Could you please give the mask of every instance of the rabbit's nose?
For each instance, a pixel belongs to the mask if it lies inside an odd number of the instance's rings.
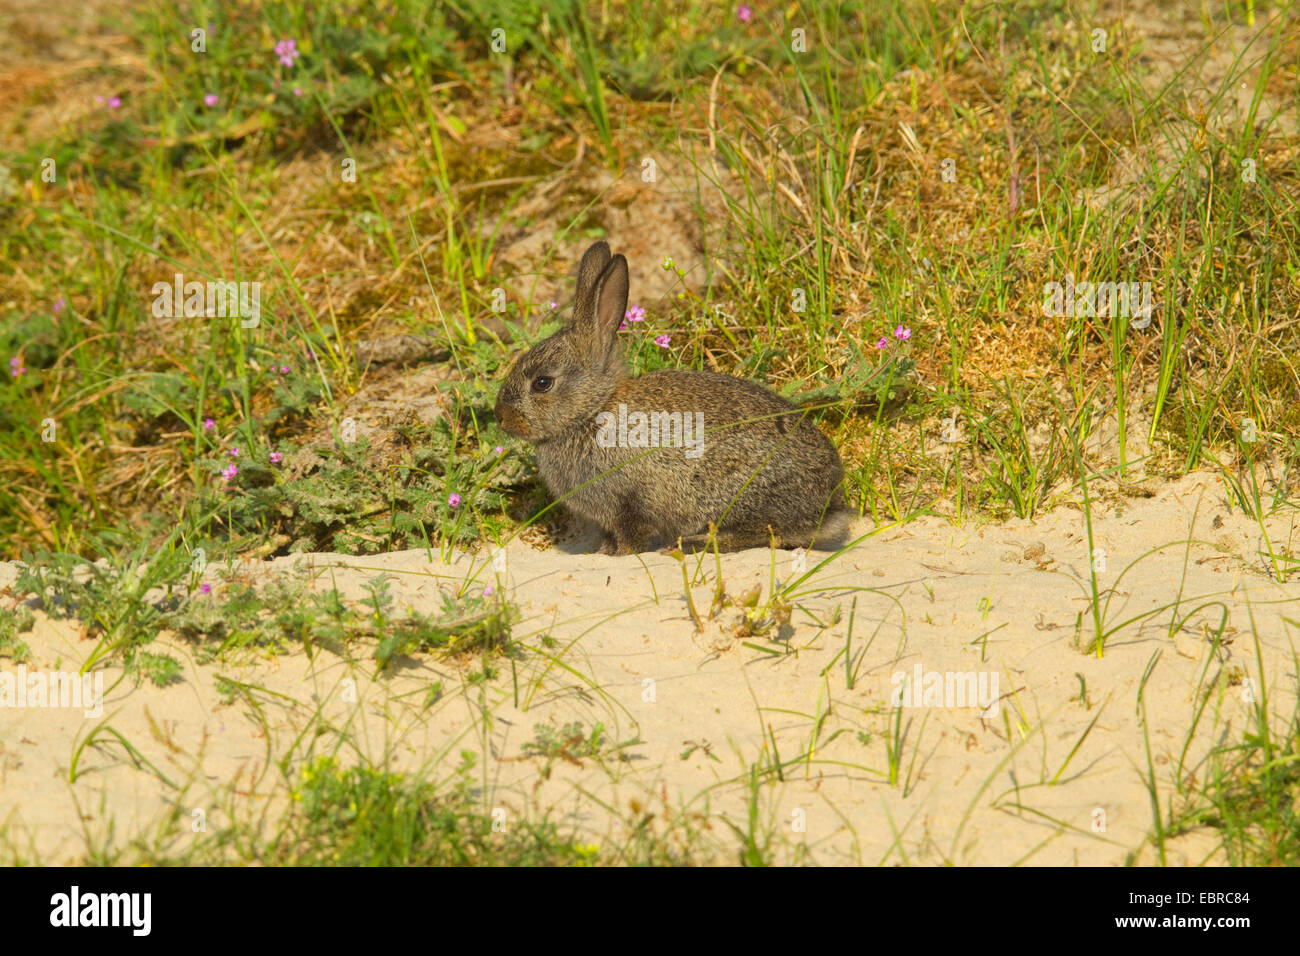
[[[498,422],[504,431],[513,437],[526,438],[528,430],[524,421],[517,409],[510,405],[498,401],[494,411]]]

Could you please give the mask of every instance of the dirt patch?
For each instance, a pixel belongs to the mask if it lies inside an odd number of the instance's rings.
[[[68,5],[42,3],[37,0],[12,0],[0,8],[0,140],[49,141],[90,113],[105,107],[94,99],[118,95],[145,76],[145,64],[135,52],[135,42],[112,24],[123,24],[132,5],[121,0],[94,0]],[[105,74],[119,78],[106,81]]]
[[[449,400],[443,388],[457,378],[454,369],[444,364],[431,364],[412,369],[384,369],[368,378],[358,390],[342,402],[338,422],[320,422],[288,462],[287,471],[290,477],[300,477],[311,473],[324,463],[319,453],[322,448],[333,447],[339,439],[346,441],[365,440],[369,442],[374,470],[385,474],[401,463],[409,451],[410,443],[403,430],[404,426],[431,424],[450,415]]]

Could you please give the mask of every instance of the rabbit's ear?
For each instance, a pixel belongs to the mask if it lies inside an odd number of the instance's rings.
[[[614,255],[601,275],[596,287],[595,320],[596,335],[603,351],[607,352],[614,344],[619,327],[626,313],[629,290],[629,276],[627,260],[622,254]]]
[[[610,261],[611,256],[608,244],[602,240],[592,244],[584,254],[579,267],[573,317],[575,323],[588,323],[594,315],[596,288],[600,275]]]

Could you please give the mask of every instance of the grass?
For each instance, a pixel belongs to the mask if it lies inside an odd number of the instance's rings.
[[[667,291],[624,336],[633,370],[704,367],[756,379],[801,402],[842,452],[852,504],[879,524],[941,514],[957,522],[1039,518],[1060,506],[1081,507],[1091,557],[1094,509],[1118,507],[1144,482],[1213,467],[1260,532],[1260,563],[1279,585],[1295,580],[1296,546],[1265,523],[1293,517],[1300,456],[1300,169],[1293,70],[1300,34],[1294,4],[1200,6],[1191,17],[1201,37],[1173,57],[1090,3],[967,6],[956,2],[755,4],[749,21],[725,4],[391,0],[381,18],[366,4],[251,3],[238,15],[160,0],[141,7],[109,7],[98,25],[130,54],[30,91],[0,164],[0,359],[0,557],[26,562],[16,588],[50,616],[75,621],[94,642],[82,668],[110,661],[159,688],[184,679],[180,662],[150,646],[160,631],[177,634],[207,660],[254,649],[358,650],[386,674],[410,657],[476,662],[489,684],[538,657],[565,674],[564,655],[523,626],[509,601],[458,581],[434,614],[400,613],[381,576],[362,599],[240,580],[240,560],[328,550],[361,556],[419,547],[432,559],[533,534],[553,520],[527,448],[503,435],[490,411],[511,356],[549,331],[574,251],[596,236],[620,243],[618,205],[644,211],[647,234],[667,208],[704,247],[699,258],[664,249]],[[341,804],[391,813],[393,830],[338,848],[346,861],[578,862],[694,858],[691,850],[657,855],[643,826],[612,856],[590,855],[545,822],[489,852],[480,812],[419,779],[322,764],[284,840],[267,844],[265,860],[324,863]],[[1296,727],[1264,721],[1216,754],[1194,820],[1214,822],[1233,861],[1296,862],[1289,811],[1261,811],[1292,793]],[[729,597],[718,561],[709,611],[691,593],[706,574],[682,558],[683,599],[700,634],[727,608],[736,636],[773,667],[796,653],[790,622],[831,587],[804,584],[835,561]],[[1096,654],[1146,620],[1123,612],[1121,585],[1142,567],[1143,554],[1082,583],[1088,648]],[[158,312],[156,287],[184,280],[259,283],[259,317]],[[1062,314],[1044,307],[1048,285],[1148,282],[1156,309],[1140,317],[1075,304]],[[852,692],[883,621],[852,606],[818,624],[842,644],[844,684]],[[419,334],[444,373],[412,390],[409,367],[358,359],[370,341]],[[738,835],[746,863],[775,853],[756,789],[791,766],[770,752]],[[886,749],[887,782],[908,791],[916,755],[899,712],[871,730]],[[25,660],[31,612],[0,613],[0,657]],[[1183,593],[1167,605],[1170,638],[1193,617]],[[203,24],[202,51],[176,36],[191,21]],[[202,593],[203,565],[224,569],[218,591]],[[1161,847],[1174,822],[1153,793]],[[298,52],[286,65],[271,50],[290,36]],[[58,99],[81,103],[66,116],[41,107]],[[1251,40],[1235,54],[1227,39],[1248,28]]]
[[[1230,449],[1244,415],[1264,438],[1255,452],[1289,474],[1300,448],[1293,324],[1294,264],[1283,252],[1298,223],[1286,186],[1296,175],[1295,157],[1273,121],[1230,137],[1173,104],[1173,83],[1152,89],[1119,37],[1099,56],[1066,29],[1053,5],[1015,15],[993,8],[964,18],[940,4],[922,21],[847,5],[810,9],[808,52],[794,53],[770,11],[717,28],[706,11],[626,5],[590,21],[569,4],[527,6],[464,2],[434,9],[398,2],[392,25],[360,27],[361,11],[343,4],[301,36],[293,67],[257,52],[269,37],[301,32],[308,21],[292,8],[214,26],[209,53],[199,56],[156,42],[175,12],[162,3],[121,24],[168,81],[134,88],[119,108],[82,117],[59,179],[28,197],[30,226],[0,238],[16,270],[5,347],[25,370],[3,391],[5,484],[0,519],[11,558],[37,546],[92,554],[167,490],[168,516],[190,532],[286,549],[401,547],[414,536],[470,541],[509,525],[509,503],[478,462],[504,439],[486,412],[510,348],[482,330],[488,316],[516,322],[537,307],[491,266],[520,198],[551,169],[580,161],[616,164],[632,150],[686,149],[655,103],[705,113],[713,158],[681,160],[716,196],[735,237],[705,260],[715,275],[683,275],[683,294],[662,304],[677,363],[753,376],[825,407],[817,414],[849,455],[849,483],[865,513],[898,513],[902,498],[1032,518],[1071,476],[1055,447],[1033,449],[1032,430],[1054,422],[1053,395],[1077,405],[1099,391],[1119,433],[1105,453],[1127,476],[1134,396],[1155,391],[1141,429],[1170,468],[1192,469],[1214,448]],[[462,383],[450,385],[455,414],[402,435],[416,455],[393,489],[356,470],[374,449],[336,437],[343,402],[366,381],[348,355],[363,333],[425,326],[445,342]],[[262,283],[265,323],[187,322],[141,314],[155,276],[171,274]],[[1043,322],[1041,286],[1071,275],[1154,286],[1158,318],[1144,327],[1083,309]],[[466,142],[471,117],[491,118],[502,96],[543,123],[577,123],[548,168],[520,151],[490,156]],[[1282,10],[1212,90],[1211,107],[1250,69],[1263,92],[1296,39]],[[328,141],[363,172],[271,188],[270,170],[310,142]],[[324,233],[361,228],[384,265],[381,283],[322,247]],[[917,452],[947,418],[972,425],[950,467],[939,470]],[[324,427],[336,444],[316,477],[287,475],[280,463]],[[644,28],[688,39],[650,75],[637,75]],[[491,488],[469,518],[436,508],[437,495]],[[286,242],[268,240],[267,227],[289,205],[309,208]],[[240,260],[215,261],[219,236],[256,238],[232,247]],[[508,49],[495,51],[476,23],[501,23]],[[1031,195],[1021,165],[1032,141],[1038,192]],[[1255,161],[1252,177],[1223,175],[1231,157]],[[1001,172],[971,159],[989,150],[1012,164]],[[632,339],[634,366],[663,356]],[[435,188],[410,209],[402,204],[429,177]],[[456,83],[482,86],[479,100],[456,99]],[[950,26],[966,35],[961,51],[942,40]],[[376,519],[363,528],[334,517],[361,513]],[[41,441],[36,422],[53,421],[56,440]],[[1266,233],[1279,240],[1258,248],[1244,237]],[[897,360],[896,328],[913,334]],[[873,69],[847,67],[866,49]],[[1117,155],[1145,143],[1142,161]],[[1127,120],[1109,105],[1122,90]],[[51,152],[33,141],[26,160]],[[64,256],[84,236],[91,248]],[[1258,91],[1245,118],[1260,116]]]
[[[396,773],[366,765],[346,766],[334,757],[322,756],[305,763],[288,782],[289,807],[269,830],[252,818],[209,825],[207,813],[174,812],[147,838],[119,845],[107,841],[94,846],[88,858],[93,864],[167,866],[190,865],[350,866],[580,866],[659,862],[647,853],[662,850],[666,843],[636,835],[618,846],[583,842],[552,821],[518,816],[500,807],[486,813],[474,798],[464,772],[442,786],[410,774]],[[707,859],[705,848],[693,836],[685,835],[697,862]]]

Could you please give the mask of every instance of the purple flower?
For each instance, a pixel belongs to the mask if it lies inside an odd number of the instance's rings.
[[[14,355],[10,360],[11,375],[16,378],[27,371],[22,365],[22,361],[20,357]]]
[[[233,463],[220,472],[221,476],[228,481],[234,478],[238,473],[238,467]]]
[[[288,374],[291,369],[287,366],[281,366],[278,371],[282,374]]]
[[[668,347],[671,341],[671,337],[666,334],[662,334],[656,338],[655,341],[657,345],[664,348]]]
[[[211,107],[215,107],[219,101],[218,94],[210,93],[205,95],[203,101],[206,106]]]
[[[504,453],[504,447],[499,445],[494,447],[494,454],[500,455]]]
[[[489,597],[493,595],[494,591],[494,587],[492,584],[488,584],[485,588],[483,593],[485,597]]]
[[[296,59],[300,54],[296,47],[296,42],[292,39],[285,39],[278,42],[273,51],[283,66],[292,67]]]
[[[269,457],[272,464],[279,464],[283,458],[282,453],[278,452],[272,452]]]
[[[211,417],[205,418],[203,424],[205,431],[212,431],[215,426],[215,422]]]
[[[232,447],[228,452],[231,457],[239,457],[239,447]]]
[[[456,493],[451,493],[448,499],[448,503],[451,508],[457,508],[461,503],[461,496]]]
[[[299,87],[295,87],[293,90],[293,95],[296,97],[301,97],[303,94],[303,90]]]
[[[628,322],[640,322],[645,320],[645,309],[638,305],[633,305],[630,309],[626,310],[623,318],[620,323],[619,330],[628,329]]]
[[[202,594],[209,594],[211,591],[211,585],[207,583],[201,584],[200,590]]]
[[[107,108],[111,110],[118,109],[121,105],[121,101],[120,97],[114,96],[107,99]]]
[[[876,349],[881,350],[886,349],[889,343],[887,337],[882,336],[880,340],[876,344]]]
[[[906,328],[900,324],[895,330],[894,333],[895,337],[901,341],[909,339],[911,336],[911,330]]]
[[[66,304],[65,300],[63,296],[59,296],[53,304],[53,311],[56,313],[60,312],[65,308]]]
[[[741,4],[738,8],[736,12],[737,19],[744,23],[748,23],[751,21],[754,11],[746,4]]]
[[[557,302],[553,300],[549,302],[549,307],[554,311],[557,307]]]

